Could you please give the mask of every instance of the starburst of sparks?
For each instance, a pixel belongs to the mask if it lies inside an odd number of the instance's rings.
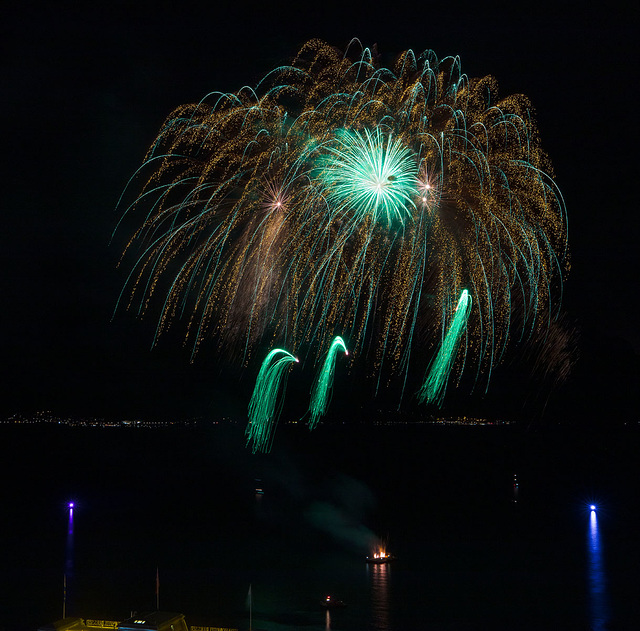
[[[376,222],[382,221],[388,229],[395,220],[401,223],[412,218],[418,192],[417,163],[414,153],[398,139],[389,134],[385,137],[379,126],[372,132],[365,128],[362,133],[341,129],[337,131],[335,145],[329,147],[325,165],[320,174],[321,186],[319,192],[326,200],[331,212],[338,214],[351,214],[351,221],[362,221],[369,215]]]
[[[146,176],[146,181],[124,213],[142,216],[126,251],[140,246],[120,300],[141,314],[152,307],[160,310],[157,336],[175,319],[187,318],[187,338],[195,353],[207,337],[241,364],[250,365],[256,353],[275,346],[291,349],[320,365],[319,350],[329,348],[337,331],[347,340],[355,361],[366,361],[377,384],[398,382],[401,400],[408,384],[435,362],[463,290],[473,299],[473,310],[465,309],[464,343],[458,338],[445,362],[447,378],[460,378],[462,370],[473,370],[474,382],[487,387],[511,340],[545,340],[544,331],[557,321],[563,280],[568,270],[566,214],[563,199],[540,141],[529,100],[520,94],[499,98],[493,77],[470,78],[461,72],[459,58],[438,59],[433,52],[404,51],[390,67],[380,66],[371,50],[353,43],[345,54],[316,39],[305,44],[290,65],[275,68],[253,89],[245,87],[234,93],[212,93],[198,103],[181,106],[167,118],[131,185]],[[434,388],[424,399],[437,402],[443,389]]]

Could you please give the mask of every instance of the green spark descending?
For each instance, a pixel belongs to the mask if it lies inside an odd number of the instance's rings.
[[[542,370],[558,373],[571,364],[559,308],[569,267],[567,213],[528,98],[522,94],[500,95],[495,77],[465,75],[459,57],[438,58],[434,51],[402,51],[391,65],[381,65],[378,53],[354,39],[343,52],[319,39],[308,40],[289,62],[271,69],[257,84],[226,93],[211,91],[199,101],[178,106],[166,119],[120,199],[122,229],[132,229],[121,262],[128,270],[117,307],[141,316],[152,311],[158,316],[154,343],[170,326],[181,325],[192,353],[217,353],[240,368],[269,348],[299,349],[320,374],[303,388],[313,394],[308,425],[315,426],[330,400],[336,348],[331,343],[340,331],[360,369],[375,389],[388,388],[400,407],[406,392],[418,392],[422,401],[441,403],[449,380],[463,378],[478,390],[488,390],[494,369],[516,350],[534,358]],[[254,450],[269,450],[291,357],[286,351],[274,351],[261,370],[251,404],[247,437]]]
[[[297,358],[283,349],[274,349],[267,355],[260,369],[249,405],[249,423],[246,429],[247,444],[252,443],[252,451],[270,452],[274,431],[282,406],[282,399],[279,395],[280,385],[284,380],[283,391],[286,386],[287,368],[289,364],[298,362]]]
[[[309,423],[309,429],[312,430],[316,427],[320,417],[326,413],[331,397],[331,392],[333,384],[335,367],[336,355],[340,349],[348,356],[348,351],[342,337],[338,336],[334,338],[321,369],[318,374],[311,392],[311,400],[309,408],[309,412],[311,416]]]
[[[393,219],[401,222],[410,217],[415,206],[413,199],[419,196],[418,167],[414,153],[397,138],[383,134],[379,126],[372,132],[365,128],[363,132],[340,130],[336,133],[335,144],[330,147],[325,166],[320,175],[324,196],[336,213],[348,212],[361,221],[371,215],[376,222],[386,219],[387,226],[391,226]]]
[[[428,374],[418,394],[419,402],[424,403],[436,402],[441,406],[450,373],[456,354],[460,339],[466,327],[472,304],[471,296],[466,289],[463,290],[457,305],[453,319],[440,348],[430,366]]]

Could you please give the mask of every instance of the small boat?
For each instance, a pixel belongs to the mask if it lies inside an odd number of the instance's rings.
[[[389,563],[397,558],[383,550],[379,550],[370,556],[366,556],[366,563],[375,564],[384,564]]]
[[[345,607],[346,603],[342,600],[336,599],[329,595],[319,604],[326,609],[333,609]]]

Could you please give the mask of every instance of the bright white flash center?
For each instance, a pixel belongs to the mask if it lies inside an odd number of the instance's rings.
[[[377,221],[386,220],[388,226],[395,220],[402,222],[411,215],[415,207],[414,198],[419,197],[417,173],[418,169],[414,153],[398,138],[383,134],[378,127],[372,132],[366,129],[362,132],[339,130],[320,175],[324,196],[336,213],[352,212],[358,220],[370,215]]]

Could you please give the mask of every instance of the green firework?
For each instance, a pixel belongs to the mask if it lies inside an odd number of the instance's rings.
[[[271,448],[274,432],[282,407],[282,399],[279,395],[280,387],[282,382],[286,382],[288,364],[299,362],[297,358],[283,349],[274,349],[267,355],[260,369],[249,405],[249,423],[245,432],[247,443],[252,442],[253,454],[257,451],[268,452]]]
[[[313,430],[316,426],[320,417],[325,414],[330,400],[334,377],[336,356],[337,352],[341,350],[348,356],[348,351],[342,337],[336,336],[331,345],[321,369],[318,374],[311,392],[311,400],[309,408],[310,417],[309,424],[310,430]]]
[[[457,305],[453,319],[437,354],[431,364],[425,381],[418,393],[418,398],[421,403],[430,403],[435,402],[441,406],[449,377],[456,355],[460,339],[466,327],[472,304],[471,296],[466,289],[463,290]]]
[[[305,43],[289,64],[277,66],[254,86],[227,93],[211,92],[200,101],[177,107],[166,120],[119,203],[125,215],[136,219],[123,263],[132,264],[118,304],[141,315],[158,305],[156,339],[172,324],[182,322],[194,355],[211,343],[240,366],[267,347],[303,349],[318,367],[338,331],[349,341],[350,353],[375,383],[399,389],[400,396],[422,377],[421,399],[439,401],[456,368],[473,368],[475,388],[488,388],[493,371],[514,343],[540,352],[541,366],[555,370],[550,359],[562,353],[551,332],[558,330],[563,283],[569,269],[566,208],[538,131],[530,101],[523,95],[498,96],[498,83],[492,76],[470,77],[463,73],[459,57],[438,58],[433,51],[403,51],[389,67],[380,65],[377,53],[354,40],[345,52],[317,39]],[[473,308],[463,330],[467,343],[464,361],[455,362],[454,308],[464,287],[473,295]],[[259,423],[248,432],[258,438]],[[436,348],[435,359],[426,349]]]
[[[414,201],[419,195],[418,165],[414,153],[397,138],[382,133],[379,126],[372,132],[365,128],[363,132],[340,130],[336,133],[334,145],[330,145],[328,158],[320,174],[324,195],[333,211],[339,214],[346,212],[361,221],[370,215],[377,222],[385,220],[389,227],[394,219],[402,222],[412,216],[412,211],[415,207]]]

